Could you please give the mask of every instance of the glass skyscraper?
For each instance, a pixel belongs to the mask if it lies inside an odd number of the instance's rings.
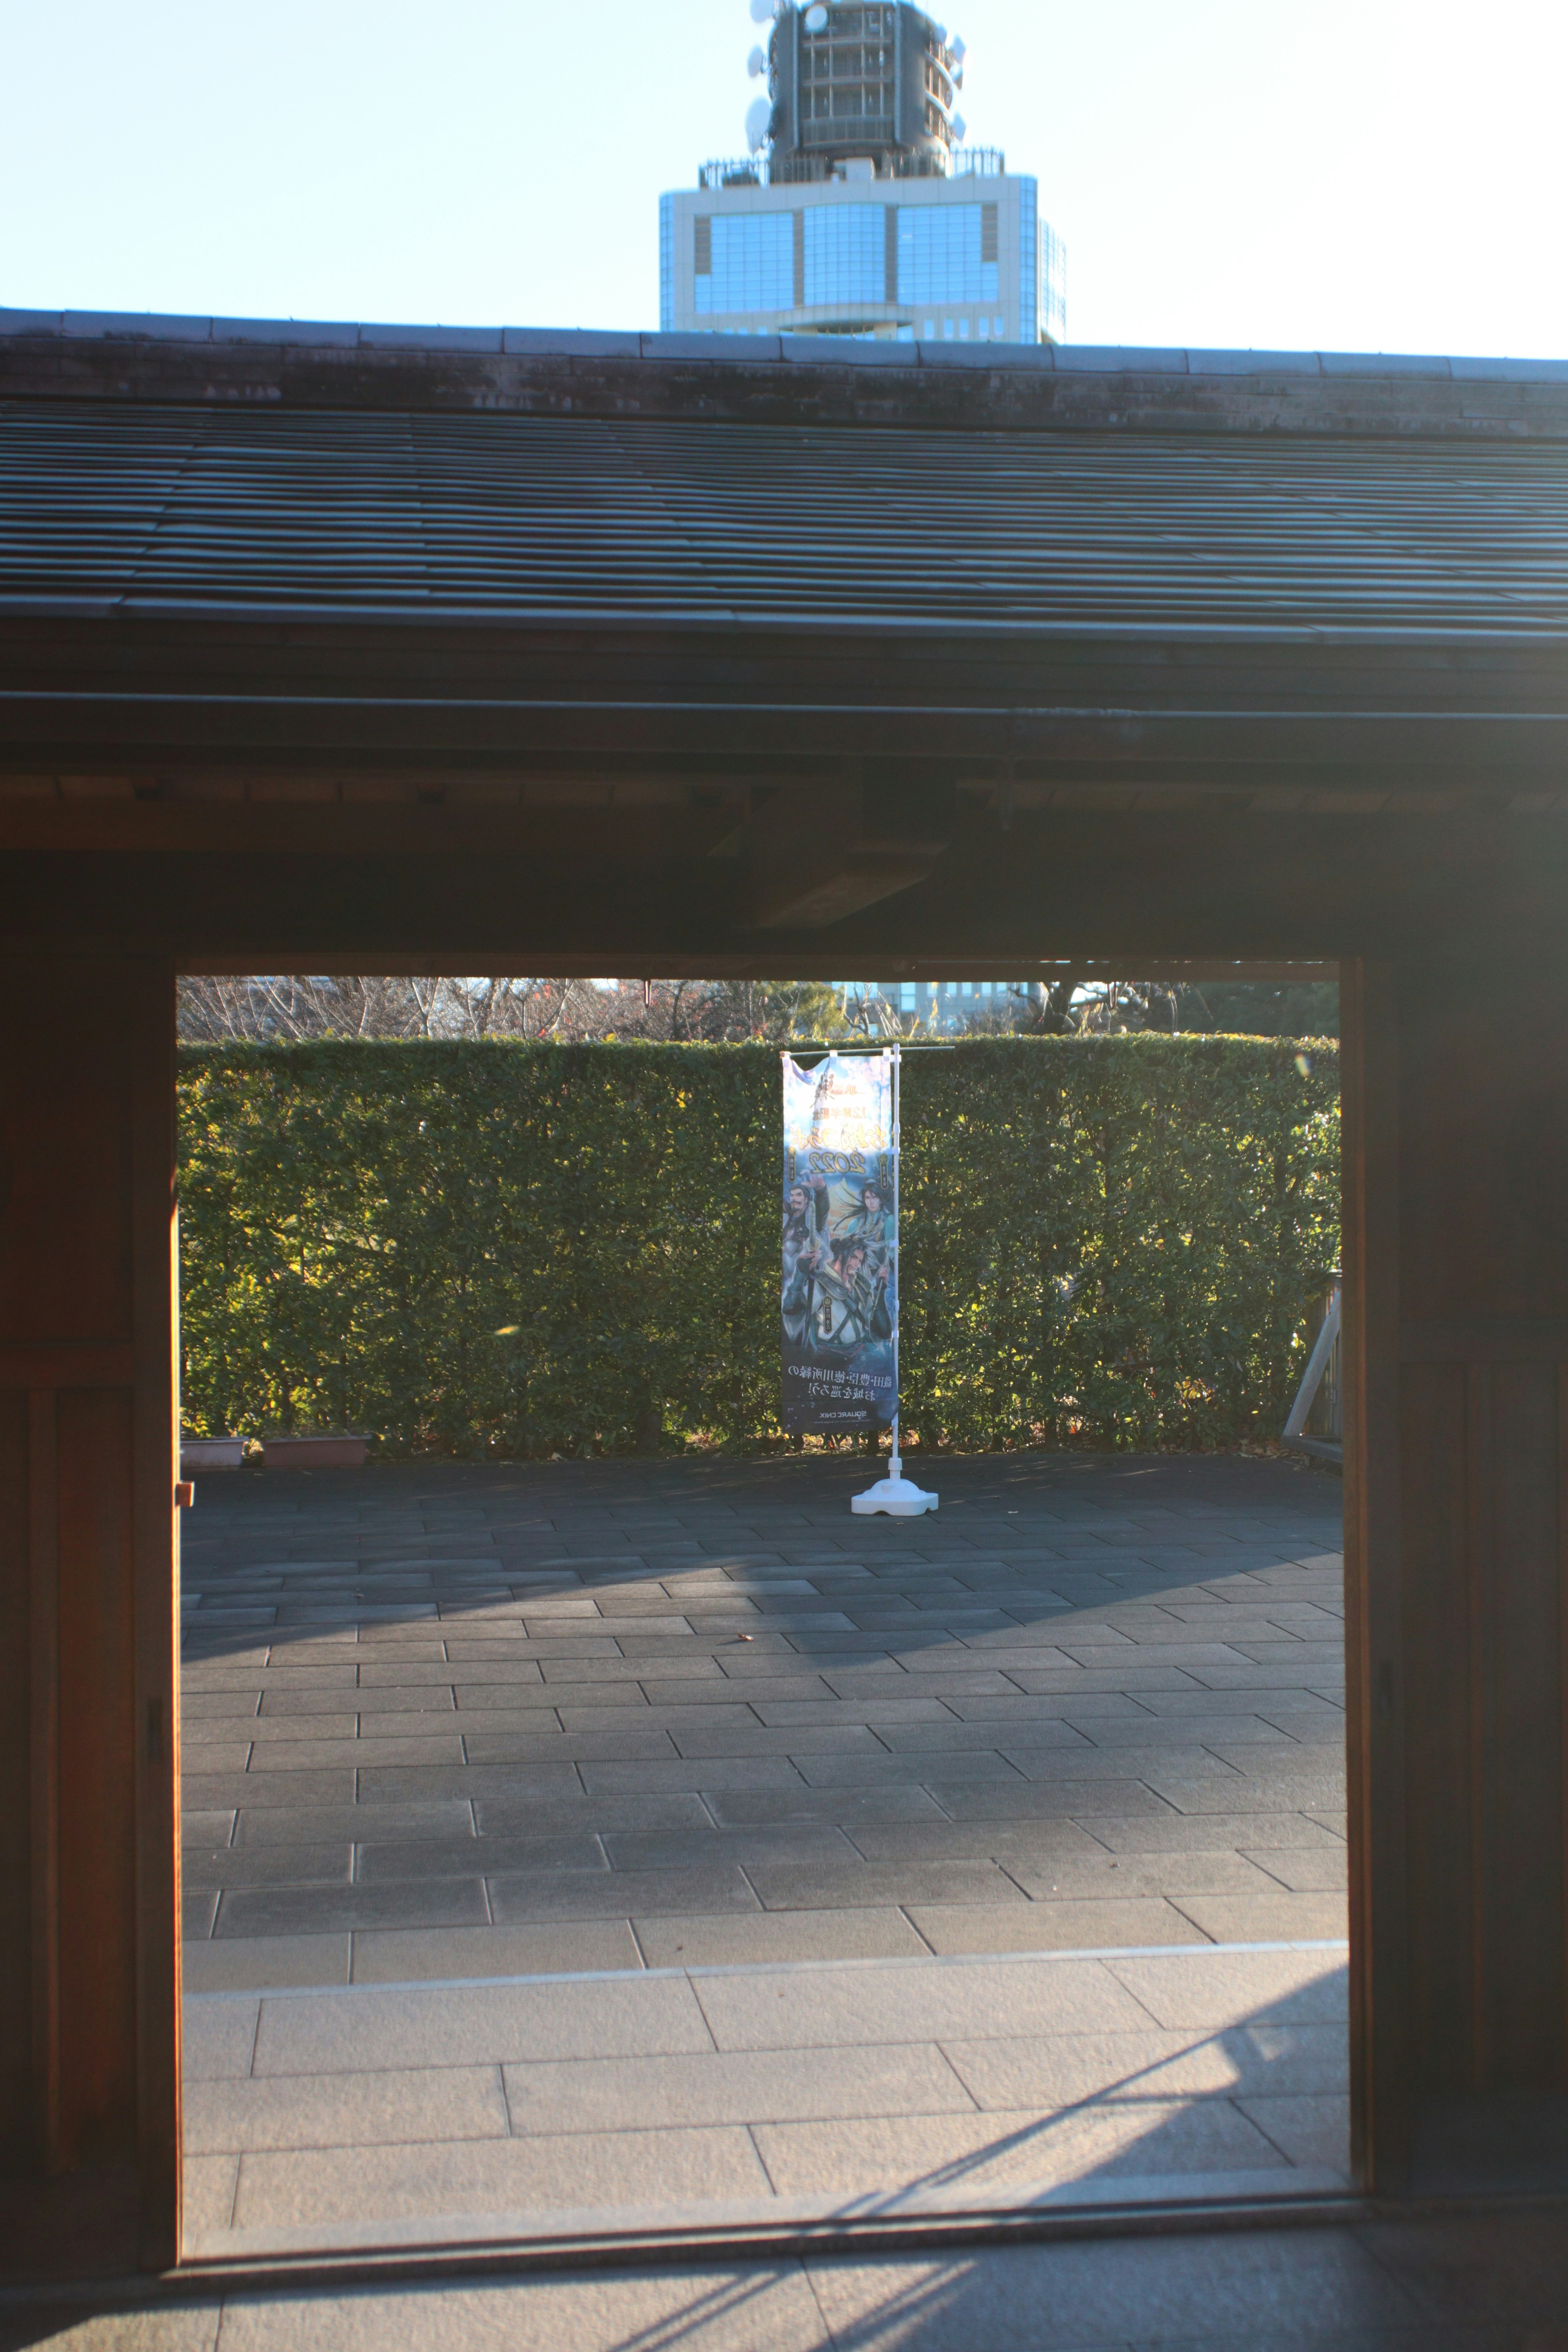
[[[697,190],[668,194],[659,200],[660,327],[667,331],[852,334],[904,340],[1053,341],[1065,334],[1065,257],[1060,239],[1040,216],[1035,179],[1007,173],[1000,153],[964,147],[955,96],[963,79],[963,45],[905,0],[865,6],[847,0],[779,1],[766,53],[753,53],[753,71],[766,68],[769,96],[752,107],[751,158],[704,166]]]

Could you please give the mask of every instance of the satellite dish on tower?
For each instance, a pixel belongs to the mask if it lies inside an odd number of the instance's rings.
[[[805,15],[805,28],[809,34],[817,35],[826,30],[827,23],[827,12],[826,6],[815,4],[807,9]]]
[[[965,135],[967,127],[964,118],[956,112],[951,117],[951,127],[954,143],[962,142]]]
[[[745,119],[745,130],[750,152],[756,152],[766,141],[771,125],[773,110],[770,100],[763,97],[758,97],[749,108]]]
[[[773,0],[750,0],[750,15],[752,21],[760,25],[770,22],[775,13]]]
[[[766,70],[766,59],[765,53],[760,46],[754,46],[749,55],[747,61],[747,73],[750,78],[758,79]]]

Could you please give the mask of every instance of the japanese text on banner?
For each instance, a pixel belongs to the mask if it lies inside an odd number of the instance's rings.
[[[831,1053],[809,1070],[783,1056],[784,1118],[781,1320],[784,1427],[791,1433],[876,1432],[889,1425],[896,1411],[897,1248],[891,1058],[885,1055],[844,1057]]]

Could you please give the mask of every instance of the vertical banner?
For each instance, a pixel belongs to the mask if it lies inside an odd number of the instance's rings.
[[[897,1413],[895,1334],[898,1310],[893,1065],[890,1054],[847,1056],[830,1054],[809,1070],[783,1055],[784,1171],[781,1304],[784,1426],[789,1433],[879,1432]]]

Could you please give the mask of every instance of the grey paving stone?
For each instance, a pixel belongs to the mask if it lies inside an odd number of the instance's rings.
[[[323,1706],[342,1705],[342,1692],[356,1688],[356,1669],[352,1657],[311,1664],[293,1663],[289,1650],[280,1649],[279,1657],[268,1663],[265,1657],[252,1667],[240,1658],[219,1655],[204,1662],[186,1657],[182,1665],[181,1681],[183,1695],[219,1695],[241,1689],[277,1698],[289,1692],[317,1696]]]
[[[848,1909],[714,1915],[637,1916],[632,1924],[648,1968],[698,1968],[809,1963],[831,1960],[924,1957],[930,1949],[900,1909],[858,1906]]]
[[[477,1766],[516,1762],[531,1766],[537,1763],[670,1759],[680,1753],[668,1733],[654,1722],[633,1719],[617,1729],[567,1732],[552,1722],[547,1730],[472,1729],[465,1727],[461,1751],[468,1763]]]
[[[237,2193],[239,2158],[230,2155],[189,2158],[181,2168],[182,2235],[194,2243],[205,2230],[226,2231],[231,2223]],[[148,2352],[170,2352],[170,2345],[182,2345],[187,2340],[183,2332],[164,2334],[165,2325],[171,2315],[163,2309],[129,2315],[116,2314],[110,2330],[102,2338],[88,2337],[88,2346],[101,2343],[104,2352],[130,2352],[145,2345]],[[195,2336],[194,2341],[215,2347],[219,2314],[214,2312],[212,2334]],[[69,2316],[79,2318],[79,2305]]]
[[[845,1701],[830,1696],[804,1699],[752,1698],[755,1716],[768,1726],[780,1728],[819,1726],[830,1727],[847,1720],[879,1728],[892,1726],[951,1726],[954,1720],[954,1708],[943,1700],[927,1697],[902,1698],[897,1695]]]
[[[1113,1860],[1088,1829],[1068,1818],[951,1822],[943,1817],[932,1822],[858,1822],[845,1824],[842,1832],[870,1864],[982,1858],[1003,1861],[1012,1873],[1015,1856],[1043,1868],[1057,1860],[1077,1855],[1089,1863]]]
[[[516,1686],[539,1685],[543,1676],[538,1661],[514,1661],[504,1664],[489,1661],[468,1661],[457,1669],[444,1655],[426,1661],[366,1657],[358,1667],[360,1690],[457,1685],[462,1686],[479,1686],[495,1682]]]
[[[433,1839],[465,1838],[473,1834],[473,1810],[466,1800],[443,1802],[377,1806],[372,1814],[353,1803],[296,1810],[243,1804],[236,1818],[234,1843],[237,1847],[292,1849],[342,1839],[353,1841],[370,1834],[384,1838]]]
[[[1207,1743],[1212,1753],[1228,1762],[1247,1780],[1283,1786],[1314,1780],[1326,1783],[1343,1792],[1345,1770],[1345,1753],[1342,1740],[1337,1737],[1326,1742],[1315,1727],[1313,1738],[1267,1743],[1210,1739]]]
[[[994,1726],[996,1738],[1022,1724],[1065,1723],[1082,1727],[1092,1737],[1096,1725],[1108,1720],[1139,1722],[1149,1731],[1151,1710],[1142,1700],[1120,1690],[1069,1689],[1062,1693],[1029,1694],[1016,1692],[1002,1696],[962,1696],[947,1702],[943,1712],[972,1727]]]
[[[929,2043],[810,2052],[710,2053],[633,2062],[622,2060],[508,2066],[503,2072],[512,2131],[526,2135],[714,2124],[974,2111],[975,2104],[936,2045]],[[233,2086],[214,2086],[208,2096],[219,2105],[237,2097]]]
[[[1232,1851],[1185,1853],[1151,1857],[1116,1855],[1101,1851],[1037,1856],[1019,1847],[1009,1847],[1000,1857],[1010,1874],[1035,1901],[1141,1895],[1267,1897],[1278,1892],[1279,1882],[1263,1869]]]
[[[1168,1818],[1172,1809],[1141,1781],[1121,1780],[1065,1779],[1053,1781],[1015,1780],[957,1781],[933,1776],[925,1784],[951,1820],[1045,1818],[1065,1815],[1085,1820],[1102,1814],[1120,1822],[1144,1816]]]
[[[467,1877],[504,1870],[587,1870],[608,1867],[598,1838],[585,1832],[583,1835],[531,1838],[475,1836],[438,1840],[382,1841],[373,1839],[358,1846],[354,1879],[363,1885],[429,1878]]]
[[[195,2081],[189,2086],[184,2104],[184,2143],[187,2156],[278,2149],[338,2148],[351,2150],[421,2141],[505,2138],[510,2131],[508,2102],[499,2068],[489,2066],[427,2068],[301,2079]]]
[[[252,1748],[249,1774],[314,1773],[339,1764],[356,1770],[386,1764],[411,1769],[426,1767],[460,1766],[464,1759],[463,1741],[456,1727],[439,1734],[388,1738],[378,1734],[328,1740],[295,1734],[269,1740],[258,1736]]]
[[[970,1695],[1006,1695],[1019,1687],[998,1667],[976,1664],[969,1653],[957,1652],[949,1662],[935,1651],[907,1671],[889,1658],[876,1674],[860,1666],[842,1668],[823,1661],[822,1677],[835,1696],[847,1700],[926,1697],[950,1701]]]
[[[1215,1691],[1205,1688],[1167,1693],[1152,1692],[1142,1696],[1140,1704],[1145,1713],[1162,1720],[1205,1718],[1225,1722],[1232,1717],[1258,1713],[1273,1719],[1288,1708],[1292,1714],[1316,1717],[1323,1724],[1342,1727],[1343,1710],[1304,1688],[1285,1697],[1268,1698],[1243,1689]]]
[[[1082,1736],[1101,1749],[1138,1748],[1147,1752],[1162,1752],[1161,1734],[1166,1735],[1180,1764],[1181,1751],[1189,1745],[1206,1746],[1224,1760],[1236,1746],[1271,1746],[1289,1752],[1299,1745],[1288,1734],[1255,1715],[1234,1714],[1224,1717],[1183,1717],[1163,1723],[1125,1718],[1107,1719],[1085,1723]]]
[[[205,1690],[193,1687],[183,1692],[181,1703],[182,1724],[188,1738],[195,1727],[217,1722],[232,1735],[236,1725],[247,1726],[258,1716],[263,1696],[258,1683],[249,1683],[234,1690]],[[332,1696],[332,1704],[342,1706],[342,1693]]]
[[[1163,1807],[1156,1815],[1122,1821],[1096,1816],[1092,1833],[1100,1843],[1116,1853],[1142,1854],[1274,1848],[1331,1854],[1336,1843],[1329,1827],[1306,1813],[1290,1811],[1178,1815]]]
[[[1161,1899],[1131,1895],[1108,1900],[1071,1900],[943,1906],[910,1903],[908,1916],[934,1952],[941,1956],[1001,1952],[1073,1952],[1205,1943],[1206,1938],[1181,1909]]]
[[[1348,1857],[1342,1845],[1325,1843],[1320,1848],[1294,1849],[1261,1848],[1247,1858],[1291,1892],[1303,1894],[1342,1892],[1348,1886]]]
[[[1060,1667],[1043,1668],[1037,1664],[1019,1664],[1009,1669],[1006,1680],[1009,1691],[1044,1697],[1062,1696],[1075,1698],[1085,1694],[1111,1694],[1139,1697],[1151,1691],[1194,1691],[1214,1686],[1217,1670],[1205,1670],[1202,1675],[1163,1661],[1152,1664],[1131,1655],[1113,1665],[1086,1665],[1069,1663]]]
[[[773,1729],[754,1724],[749,1730],[684,1728],[673,1738],[673,1747],[687,1759],[777,1757],[882,1755],[886,1752],[868,1727],[846,1722],[836,1726]]]
[[[364,1927],[453,1927],[485,1923],[489,1916],[483,1882],[476,1872],[466,1877],[419,1878],[368,1885],[246,1888],[224,1892],[213,1934],[217,1938],[318,1934]]]
[[[259,2000],[193,1999],[188,1985],[182,2009],[182,2074],[184,2084],[237,2080],[248,2076],[259,2015]]]
[[[306,2223],[353,2219],[402,2220],[435,2211],[505,2213],[710,2202],[771,2195],[769,2180],[748,2133],[731,2126],[621,2134],[582,2134],[541,2140],[442,2142],[358,2151],[351,2167],[335,2149],[253,2156],[245,2160],[236,2213],[238,2227],[279,2231]]]
[[[1086,1736],[1060,1718],[1024,1719],[984,1723],[953,1722],[921,1725],[882,1724],[876,1727],[878,1740],[895,1755],[908,1757],[997,1753],[1013,1747],[1038,1747],[1096,1752]]]
[[[1016,1883],[988,1859],[971,1859],[872,1864],[848,1855],[842,1863],[802,1864],[748,1864],[747,1875],[765,1908],[770,1910],[847,1907],[858,1903],[879,1905],[1022,1903],[1026,1899]]]
[[[447,1638],[444,1654],[459,1670],[483,1664],[533,1663],[542,1664],[573,1662],[584,1665],[616,1664],[623,1655],[614,1636],[586,1633],[543,1636],[536,1640],[521,1639],[510,1633],[486,1639],[474,1628]]]
[[[1268,1813],[1344,1803],[1344,1775],[1276,1776],[1267,1780],[1233,1771],[1229,1777],[1166,1773],[1151,1769],[1147,1777],[1149,1786],[1174,1810],[1192,1816],[1206,1811],[1240,1813],[1250,1809]]]
[[[553,1656],[543,1663],[544,1682],[550,1687],[569,1684],[626,1683],[688,1682],[702,1678],[721,1683],[725,1679],[716,1657],[695,1647],[667,1657],[647,1656],[634,1659],[622,1655],[563,1658]],[[463,1679],[469,1682],[478,1678],[466,1670]]]
[[[354,1691],[353,1701],[363,1725],[366,1717],[376,1718],[373,1728],[381,1729],[383,1717],[433,1716],[439,1717],[452,1712],[455,1696],[449,1681],[363,1686]],[[274,1694],[268,1690],[264,1698],[263,1715],[324,1709],[334,1694],[286,1691]]]
[[[1265,1939],[1343,1938],[1348,1933],[1347,1901],[1343,1892],[1276,1892],[1246,1895],[1184,1895],[1178,1898],[1180,1909],[1213,1941],[1224,1943]]]
[[[209,1786],[217,1775],[242,1775],[247,1770],[254,1749],[248,1738],[237,1741],[226,1734],[219,1738],[195,1738],[184,1747],[183,1785]],[[216,1732],[217,1726],[195,1726],[197,1734]]]
[[[1347,2085],[1348,2056],[1344,2037],[1336,2025],[1272,2026],[1260,2032],[1235,2025],[1226,2030],[1062,2035],[1049,2038],[942,2042],[944,2055],[982,2109],[1058,2108],[1086,2100],[1255,2095],[1341,2095]]]
[[[915,1966],[877,1973],[874,2001],[868,2005],[867,1979],[856,1966],[696,1978],[691,1981],[717,2047],[723,2049],[814,2048],[889,2042],[1117,2031],[1147,2031],[1152,2023],[1176,2026],[1211,2020],[1160,2019],[1113,1974],[1110,1965],[1097,1960],[1009,1958],[1005,1957],[932,1969]],[[1180,2004],[1181,1988],[1169,1981],[1162,1988],[1170,2005]],[[1117,1969],[1181,1965],[1118,1961]]]
[[[1258,2127],[1292,2165],[1336,2169],[1350,2185],[1352,2177],[1350,2151],[1351,2122],[1348,2089],[1326,2094],[1291,2094],[1268,2090],[1237,2100],[1237,2110]]]
[[[851,1824],[861,1822],[943,1822],[944,1816],[934,1797],[925,1789],[903,1784],[808,1787],[803,1782],[797,1790],[710,1790],[705,1800],[709,1812],[720,1827],[752,1827],[767,1823],[791,1824],[811,1821]]]
[[[219,1895],[216,1889],[197,1886],[182,1890],[182,1936],[186,1940],[204,1938],[211,1935]]]
[[[256,1771],[216,1774],[186,1771],[182,1774],[182,1799],[192,1810],[258,1810],[279,1807],[340,1808],[353,1803],[355,1775],[352,1769],[334,1771]]]
[[[1101,1780],[1110,1776],[1139,1780],[1162,1793],[1179,1775],[1184,1786],[1210,1780],[1223,1787],[1247,1785],[1237,1765],[1200,1746],[1173,1742],[1157,1748],[1117,1745],[1100,1746],[1086,1738],[1078,1747],[1008,1745],[1000,1751],[1021,1776],[1034,1782]],[[940,1769],[945,1769],[950,1759],[943,1758]]]
[[[762,1907],[747,1876],[738,1866],[715,1864],[705,1866],[644,1871],[544,1872],[493,1875],[487,1880],[491,1915],[500,1925],[531,1919],[567,1919],[688,1912],[752,1911]]]
[[[263,2003],[252,2071],[258,2075],[290,2075],[571,2058],[637,2056],[712,2049],[714,2042],[687,1978],[642,1974],[577,1982],[558,1979],[455,1990],[443,1984],[410,1991],[367,1987]]]
[[[605,1834],[601,1842],[616,1871],[690,1867],[724,1864],[795,1866],[859,1863],[860,1853],[837,1825],[824,1822],[763,1826],[742,1830],[703,1829],[674,1833],[658,1832]]]
[[[686,1730],[718,1731],[731,1729],[756,1731],[760,1727],[759,1717],[742,1702],[722,1695],[709,1704],[671,1703],[662,1688],[657,1700],[649,1701],[636,1685],[630,1692],[616,1691],[615,1704],[563,1702],[558,1709],[566,1732],[579,1734],[626,1728],[629,1707],[636,1706],[639,1721],[644,1714],[650,1723],[677,1738]]]
[[[353,1872],[353,1847],[344,1841],[321,1845],[300,1845],[292,1842],[272,1847],[205,1847],[185,1843],[182,1855],[182,1878],[187,1890],[252,1885],[348,1883]]]
[[[1304,1673],[1279,1666],[1238,1664],[1235,1668],[1206,1667],[1187,1677],[1191,1683],[1214,1691],[1238,1691],[1257,1693],[1294,1692],[1303,1687],[1336,1694],[1342,1702],[1344,1689],[1343,1668],[1337,1661],[1333,1666],[1315,1664]]]
[[[1229,2101],[1129,2103],[1047,2118],[1027,2111],[986,2117],[876,2118],[848,2123],[760,2126],[753,2136],[781,2197],[863,2195],[895,2163],[903,2173],[959,2179],[977,2197],[1004,2183],[1081,2179],[1089,2171],[1103,2179],[1214,2174],[1272,2173],[1286,2169],[1286,2161],[1270,2141]]]
[[[532,1761],[516,1764],[407,1767],[382,1765],[367,1768],[357,1774],[358,1798],[362,1808],[407,1804],[423,1801],[509,1797],[518,1800],[568,1794],[582,1789],[577,1769],[569,1761],[553,1764]],[[620,1768],[598,1767],[600,1770],[655,1771],[662,1767],[628,1766]]]
[[[184,1991],[192,1995],[256,1989],[342,1985],[349,1981],[350,1937],[346,1932],[335,1934],[306,1932],[191,1943],[184,1948],[183,1970]]]
[[[352,1980],[356,1984],[395,1984],[416,1980],[475,1979],[577,1974],[640,1969],[645,1961],[629,1923],[624,1918],[599,1920],[454,1928],[359,1931],[352,1938]]]
[[[1117,1982],[1133,1995],[1156,2025],[1168,2030],[1227,2029],[1241,2016],[1250,2031],[1276,2025],[1342,2025],[1348,2011],[1347,1965],[1343,1956],[1327,1950],[1242,1952],[1212,1949],[1194,1956],[1116,1958],[1106,1965]]]
[[[817,1703],[838,1711],[841,1703],[820,1675],[806,1669],[804,1661],[795,1660],[799,1671],[762,1675],[732,1681],[720,1675],[721,1691],[714,1691],[711,1685],[686,1685],[675,1680],[664,1686],[648,1686],[653,1704],[702,1705],[706,1697],[733,1705],[743,1705],[760,1713],[764,1706],[779,1703]],[[858,1708],[850,1710],[850,1720],[865,1720]],[[831,1719],[843,1719],[837,1712]],[[884,1686],[880,1695],[889,1696]]]
[[[678,1759],[631,1763],[585,1761],[579,1767],[583,1783],[591,1796],[690,1792],[791,1790],[801,1785],[801,1775],[786,1757]]]

